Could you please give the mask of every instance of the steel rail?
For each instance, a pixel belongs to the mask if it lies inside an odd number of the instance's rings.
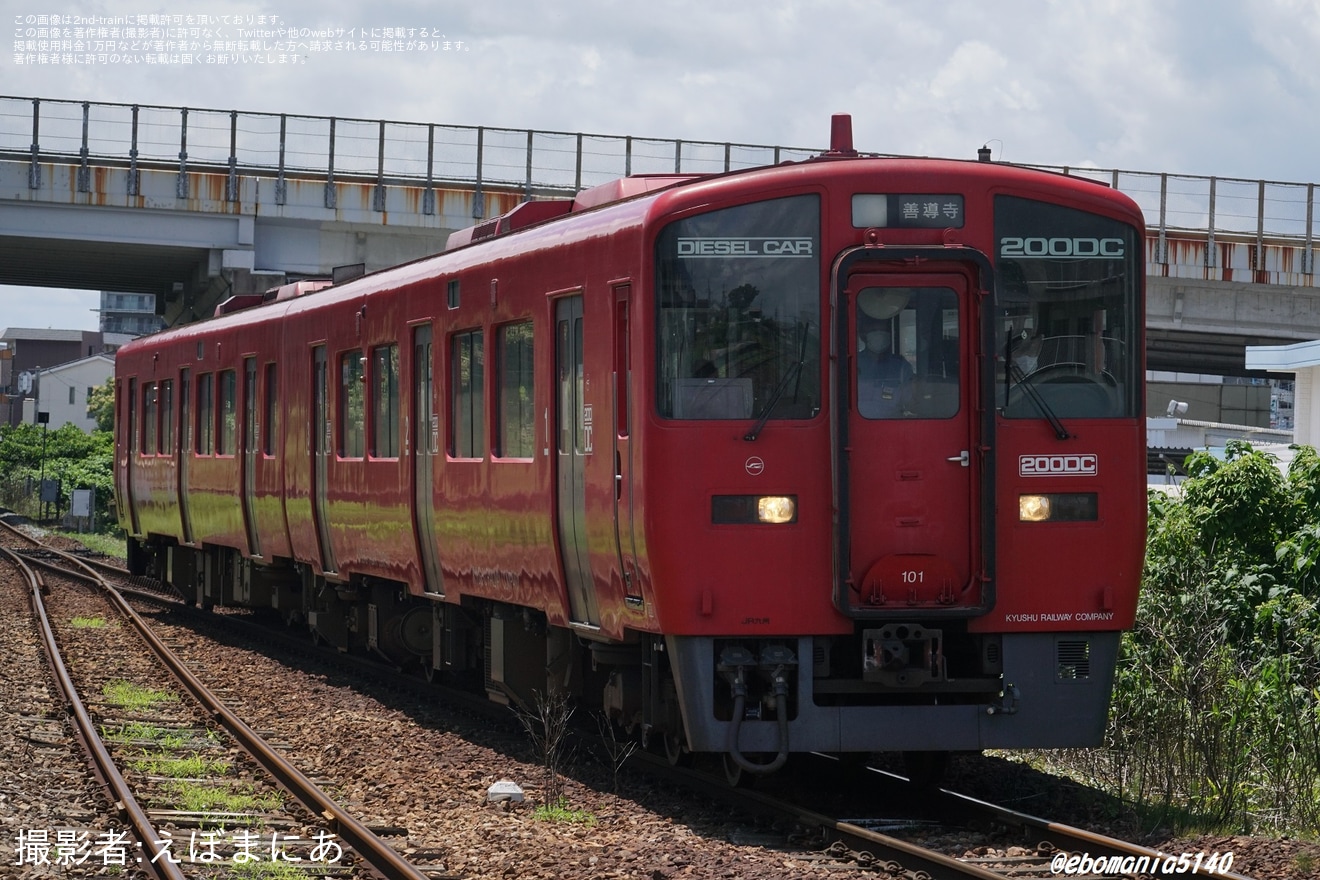
[[[323,820],[363,859],[368,868],[387,880],[431,880],[324,792],[311,780],[276,752],[248,725],[217,698],[160,639],[120,593],[78,557],[45,548],[83,571],[70,571],[49,561],[33,560],[38,564],[58,569],[61,574],[86,580],[100,586],[118,609],[131,623],[185,689],[294,797],[314,815]]]
[[[790,819],[804,826],[817,829],[833,844],[842,844],[855,853],[860,864],[881,868],[889,877],[936,880],[1004,880],[1004,875],[914,844],[751,790],[730,788],[726,782],[696,770],[669,765],[664,757],[640,751],[635,757],[657,771],[672,775],[689,787],[753,813]]]
[[[1178,854],[1165,853],[1061,823],[1053,822],[950,791],[941,789],[937,799],[947,811],[956,814],[971,814],[998,822],[1031,830],[1041,835],[1042,840],[1070,851],[1080,850],[1088,854],[1151,859],[1162,866],[1168,858],[1177,858]],[[1226,878],[1230,880],[1253,880],[1237,873],[1199,868],[1188,871],[1163,871],[1161,867],[1160,875],[1179,876],[1210,876]]]
[[[144,810],[139,804],[96,730],[96,726],[81,699],[63,662],[41,595],[43,585],[40,576],[16,552],[0,547],[0,553],[11,560],[27,576],[31,589],[30,600],[46,651],[47,658],[75,722],[78,736],[98,775],[110,791],[113,806],[130,825],[145,853],[161,839]],[[158,852],[154,857],[140,862],[139,866],[157,880],[185,880],[185,875],[168,857],[160,861]]]

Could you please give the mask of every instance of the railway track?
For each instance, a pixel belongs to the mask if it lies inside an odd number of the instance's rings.
[[[871,768],[859,768],[869,781],[856,784],[874,793],[874,801],[892,806],[885,814],[844,820],[800,805],[797,798],[787,799],[742,789],[730,789],[713,774],[660,766],[665,759],[646,755],[658,772],[678,772],[688,785],[718,797],[722,792],[734,807],[771,818],[775,826],[810,829],[820,836],[821,855],[884,875],[919,880],[944,880],[1069,877],[1090,880],[1114,877],[1221,877],[1230,880],[1254,880],[1232,870],[1218,858],[1209,864],[1210,853],[1164,853],[1101,834],[1019,812],[950,791],[916,788],[904,777]],[[939,841],[956,835],[957,850],[975,855],[949,855]]]
[[[1195,854],[1182,865],[1177,862],[1181,853],[1165,854],[948,792],[916,798],[905,780],[870,770],[876,790],[886,792],[877,800],[888,803],[922,802],[922,812],[907,811],[895,816],[847,821],[754,791],[735,790],[709,775],[670,768],[664,758],[638,755],[656,773],[677,774],[683,785],[725,802],[738,811],[767,818],[771,827],[793,829],[785,833],[743,833],[745,839],[766,847],[806,850],[802,857],[842,874],[875,875],[917,880],[945,878],[1068,877],[1090,878],[1128,876],[1218,876],[1246,880],[1219,865],[1194,865]],[[939,852],[935,841],[957,827],[963,849],[973,854],[956,857]],[[967,843],[972,828],[985,830],[985,845]],[[398,688],[399,676],[391,669],[382,678]],[[153,591],[153,602],[170,601],[158,591]],[[430,687],[417,680],[419,690]],[[128,578],[121,569],[115,576]]]
[[[104,782],[127,830],[100,829],[97,838],[114,837],[114,847],[101,846],[102,859],[162,880],[180,880],[192,876],[228,876],[240,865],[268,861],[313,868],[321,876],[369,876],[400,880],[434,880],[444,872],[414,866],[301,773],[199,681],[129,605],[91,566],[67,554],[23,545],[33,538],[1,522],[5,529],[0,553],[24,576],[49,662],[98,778]],[[33,868],[50,863],[49,834],[34,829],[19,841],[19,865],[30,859]],[[85,860],[93,853],[89,845],[76,852]],[[78,581],[100,588],[95,594]],[[45,579],[35,569],[47,569]]]

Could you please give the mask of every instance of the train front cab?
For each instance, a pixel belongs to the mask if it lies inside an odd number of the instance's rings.
[[[726,752],[748,771],[774,769],[788,752],[944,751],[1097,745],[1103,734],[1121,632],[1132,624],[1144,542],[1144,500],[1142,240],[1137,214],[1110,205],[1108,217],[1040,199],[969,194],[952,197],[968,245],[926,244],[919,235],[897,236],[913,244],[879,246],[886,232],[860,231],[868,215],[902,208],[864,203],[896,196],[853,196],[853,217],[864,243],[838,249],[828,271],[832,416],[828,421],[833,499],[832,559],[810,573],[810,587],[791,578],[802,566],[742,567],[799,599],[792,606],[745,588],[728,635],[669,636],[665,642],[686,725],[683,735],[692,751]],[[795,526],[828,512],[811,503],[810,470],[800,469],[797,483],[775,482],[775,490],[798,501]],[[801,229],[733,229],[730,239],[789,240]],[[781,611],[808,635],[774,635]],[[830,596],[828,615],[800,597],[804,591]],[[747,498],[766,482],[755,475],[743,482]],[[797,450],[811,450],[809,425],[802,425]],[[761,552],[774,560],[774,545],[793,543],[788,531]],[[657,283],[663,335],[665,277]],[[746,267],[730,266],[731,288]],[[679,251],[656,259],[682,262]],[[744,444],[735,454],[760,452]]]

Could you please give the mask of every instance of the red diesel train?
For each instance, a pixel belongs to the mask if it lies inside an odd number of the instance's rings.
[[[330,644],[468,678],[496,699],[528,704],[552,688],[665,746],[670,754],[723,753],[732,771],[771,772],[792,752],[943,751],[1098,745],[1103,733],[1121,632],[1134,622],[1145,532],[1143,215],[1128,197],[1088,180],[984,162],[858,157],[845,117],[836,117],[833,149],[815,159],[725,174],[628,177],[560,201],[535,201],[451,237],[445,253],[335,286],[306,282],[220,307],[215,318],[133,341],[117,354],[116,493],[132,569],[176,584],[202,603],[274,608]]]

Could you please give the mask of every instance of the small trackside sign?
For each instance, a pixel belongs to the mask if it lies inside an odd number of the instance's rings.
[[[1024,477],[1074,476],[1095,476],[1098,472],[1098,455],[1080,452],[1079,454],[1023,455],[1019,456],[1019,476]]]

